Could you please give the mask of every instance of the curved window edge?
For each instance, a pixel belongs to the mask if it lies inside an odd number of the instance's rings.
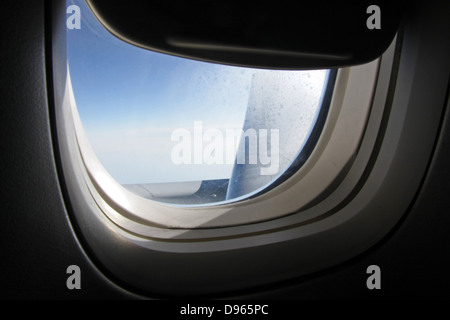
[[[302,167],[287,180],[257,197],[252,197],[229,203],[199,206],[179,206],[162,203],[143,198],[128,190],[112,178],[96,157],[85,134],[77,112],[70,81],[69,69],[67,73],[64,104],[61,110],[67,128],[73,123],[76,139],[69,143],[78,145],[86,182],[90,187],[90,191],[99,206],[109,218],[117,222],[118,214],[131,221],[142,223],[147,226],[174,229],[213,228],[253,223],[275,218],[297,211],[325,190],[338,176],[353,157],[358,148],[369,112],[371,99],[378,68],[378,60],[365,65],[339,71],[336,83],[336,90],[333,96],[328,116],[317,144]],[[302,193],[302,197],[291,197],[291,192]],[[281,206],[282,210],[274,213],[270,208]],[[342,138],[343,133],[348,134],[348,138]],[[249,206],[256,206],[260,208],[249,209]],[[153,236],[147,232],[143,236]],[[128,223],[128,230],[133,223]],[[286,192],[287,187],[292,191]]]

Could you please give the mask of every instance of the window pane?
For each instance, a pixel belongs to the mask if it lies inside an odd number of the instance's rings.
[[[217,202],[236,199],[262,190],[282,175],[299,155],[315,124],[320,110],[329,74],[328,70],[297,71],[265,70],[222,65],[181,58],[149,51],[128,44],[116,38],[104,29],[92,14],[83,1],[69,1],[68,6],[75,3],[81,10],[81,28],[67,28],[67,48],[69,69],[78,111],[86,134],[98,158],[108,172],[122,185],[141,196],[165,202],[185,204]]]

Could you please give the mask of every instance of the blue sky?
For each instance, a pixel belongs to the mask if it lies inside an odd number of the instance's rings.
[[[87,7],[84,1],[69,1],[81,7],[81,29],[67,30],[67,48],[70,73],[77,107],[86,133],[99,159],[112,176],[122,183],[147,183],[229,178],[232,166],[228,164],[216,165],[176,165],[171,162],[170,152],[175,143],[170,139],[172,132],[178,128],[191,128],[195,121],[202,121],[204,128],[242,128],[254,72],[271,72],[273,71],[235,67],[196,61],[153,52],[130,45],[116,38],[103,28]],[[317,78],[320,87],[316,90],[320,96],[323,73]]]

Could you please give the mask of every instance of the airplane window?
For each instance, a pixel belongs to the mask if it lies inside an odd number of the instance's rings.
[[[113,178],[130,191],[145,198],[176,204],[203,204],[238,200],[258,193],[284,180],[304,162],[307,155],[305,146],[313,140],[312,132],[320,130],[323,122],[317,120],[326,116],[326,108],[321,108],[334,72],[327,70],[294,71],[257,69],[223,65],[187,59],[149,51],[126,43],[110,34],[97,20],[83,1],[68,1],[66,6],[75,5],[80,8],[81,23],[67,28],[67,57],[76,105],[85,133],[99,161]]]
[[[410,156],[408,145],[399,148],[405,133],[415,137],[416,119],[420,122],[420,103],[411,112],[402,92],[415,89],[410,74],[416,59],[400,60],[402,37],[396,38],[383,56],[364,64],[332,70],[293,71],[247,68],[196,61],[145,50],[116,39],[101,26],[83,1],[70,1],[57,12],[67,16],[54,20],[56,35],[52,46],[57,147],[71,216],[88,250],[110,275],[133,288],[145,291],[167,293],[175,288],[178,295],[188,292],[204,295],[214,292],[247,289],[255,286],[261,278],[271,282],[309,274],[334,265],[362,252],[384,236],[397,222],[409,202],[403,199],[414,196],[416,188],[397,187],[405,182],[404,171],[398,170]],[[279,256],[290,263],[266,263],[269,256]],[[236,260],[237,255],[247,257],[245,264],[222,263]],[[215,267],[215,275],[205,278],[204,273]],[[399,197],[393,190],[401,190],[406,197]]]

